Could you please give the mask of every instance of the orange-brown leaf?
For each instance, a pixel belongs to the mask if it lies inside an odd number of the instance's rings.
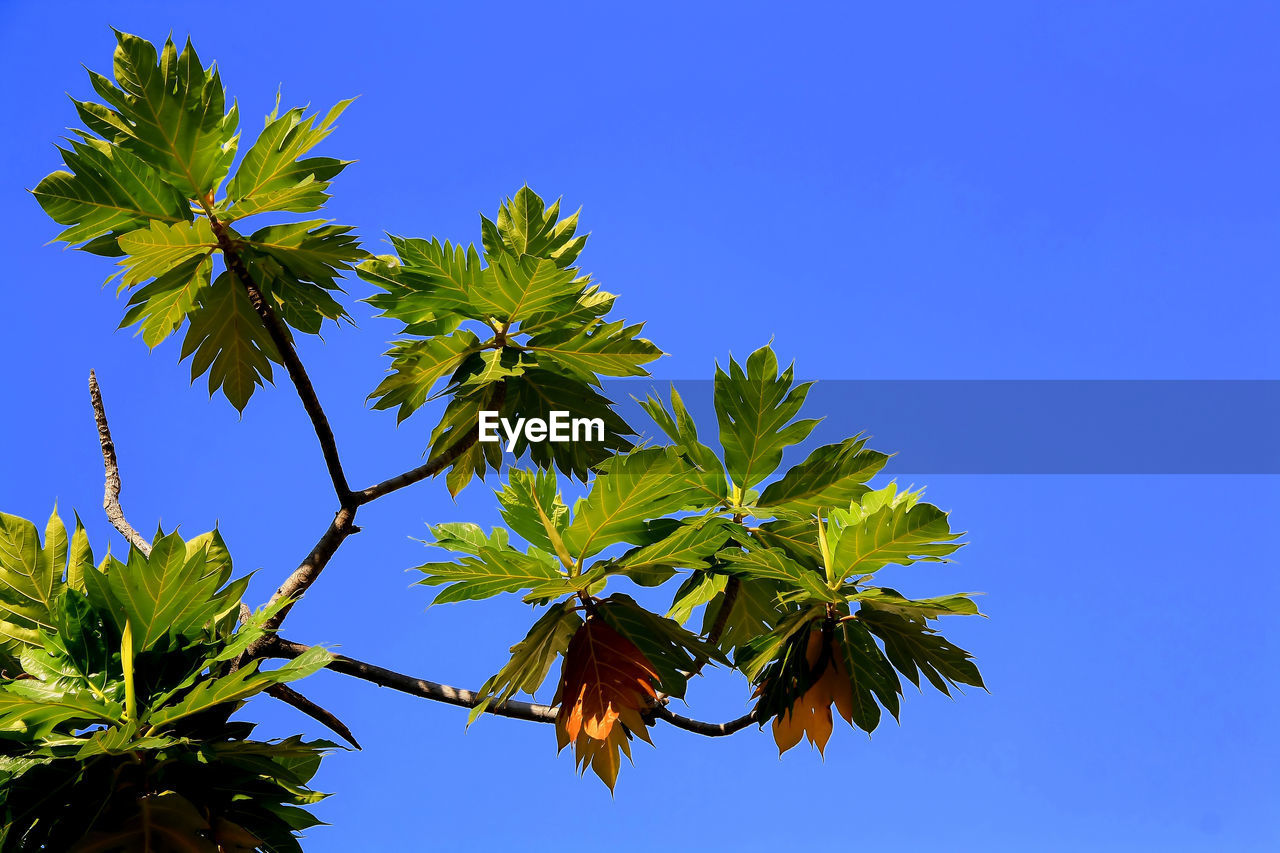
[[[630,641],[599,619],[590,616],[576,632],[565,655],[559,692],[561,707],[557,718],[569,742],[577,741],[581,733],[595,740],[606,741],[622,714],[636,720],[657,695],[653,686],[658,674],[642,652]]]
[[[796,712],[804,713],[803,708],[794,708],[774,718],[772,730],[780,755],[798,744],[804,735],[807,719],[799,716]],[[796,705],[801,705],[798,700]]]
[[[574,744],[576,767],[584,773],[588,766],[613,790],[624,755],[631,758],[629,738],[633,734],[651,743],[643,713],[657,696],[653,684],[658,677],[652,665],[636,646],[601,620],[590,616],[573,636],[564,659],[559,690],[560,709],[556,721],[558,749]]]
[[[589,737],[585,732],[580,733],[574,744],[576,769],[584,774],[588,766],[613,790],[615,786],[623,753],[630,761],[631,755],[627,731],[624,726],[619,725],[612,728],[607,739],[601,740]],[[561,724],[557,721],[557,729],[563,731]]]
[[[775,717],[773,724],[774,738],[781,754],[792,748],[804,737],[823,754],[834,727],[832,704],[846,721],[852,721],[852,693],[851,684],[836,641],[832,637],[830,651],[822,673],[792,705],[786,712]],[[815,629],[808,636],[806,648],[806,661],[810,667],[815,667],[822,656],[824,633]]]

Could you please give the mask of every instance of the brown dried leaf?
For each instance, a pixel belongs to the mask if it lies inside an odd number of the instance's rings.
[[[559,693],[561,704],[558,719],[570,740],[575,741],[581,732],[596,740],[607,740],[615,723],[626,710],[638,715],[657,697],[653,685],[658,675],[642,652],[629,640],[595,617],[589,617],[575,634],[565,655]]]
[[[571,640],[564,660],[559,691],[560,708],[556,721],[558,749],[574,744],[576,767],[584,773],[588,765],[613,790],[624,754],[631,758],[629,740],[633,734],[651,744],[643,714],[656,697],[654,683],[658,677],[652,665],[634,644],[598,618],[588,617]]]
[[[793,704],[785,713],[775,717],[773,724],[774,737],[781,755],[805,738],[823,754],[833,730],[832,704],[846,721],[851,722],[853,697],[851,683],[836,641],[833,636],[830,640],[830,652],[821,675]],[[805,656],[809,667],[816,667],[822,655],[824,633],[820,630],[812,630],[808,637]]]

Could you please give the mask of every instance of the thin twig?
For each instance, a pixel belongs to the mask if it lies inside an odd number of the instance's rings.
[[[264,691],[269,695],[291,706],[316,720],[339,735],[357,749],[362,748],[347,726],[331,712],[315,703],[285,684],[275,684]]]
[[[145,556],[150,556],[151,544],[129,524],[124,515],[119,499],[121,484],[117,455],[105,412],[100,389],[95,373],[92,369],[89,376],[89,390],[102,452],[105,472],[105,483],[103,507],[110,522],[125,538],[130,544]]]

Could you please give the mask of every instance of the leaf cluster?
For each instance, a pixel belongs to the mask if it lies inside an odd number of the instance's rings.
[[[317,335],[325,321],[350,319],[334,294],[341,291],[336,278],[366,257],[350,228],[316,220],[268,224],[250,231],[241,224],[252,216],[314,213],[327,202],[329,184],[349,162],[307,155],[328,136],[350,101],[343,101],[321,117],[299,108],[269,114],[259,135],[232,170],[240,148],[239,109],[228,101],[217,67],[204,67],[189,40],[180,51],[170,39],[160,49],[138,36],[117,32],[112,77],[89,71],[90,84],[102,102],[72,99],[83,126],[59,149],[65,168],[47,175],[32,192],[52,220],[64,226],[57,239],[88,252],[118,259],[119,291],[129,296],[122,327],[133,326],[151,348],[186,326],[180,358],[191,358],[192,380],[207,374],[210,395],[220,390],[241,411],[257,387],[270,380],[281,356],[253,302],[257,297],[293,331]],[[257,292],[248,291],[246,274]]]
[[[459,560],[422,564],[423,584],[442,586],[438,604],[519,592],[534,606],[555,602],[482,691],[489,701],[505,701],[521,690],[534,693],[558,657],[567,673],[580,667],[573,645],[586,629],[578,610],[616,629],[637,651],[621,657],[642,662],[655,695],[683,696],[688,679],[711,661],[734,666],[756,685],[758,722],[773,721],[780,748],[792,747],[805,733],[821,750],[830,736],[833,705],[845,720],[869,732],[878,726],[882,708],[899,716],[902,676],[919,685],[919,674],[944,693],[957,684],[983,686],[968,653],[944,640],[930,624],[942,615],[979,613],[970,594],[911,600],[875,579],[887,567],[944,561],[961,546],[945,512],[891,483],[875,489],[869,483],[889,459],[858,436],[819,448],[776,477],[787,449],[805,440],[818,421],[799,418],[809,385],[796,382],[791,368],[781,369],[770,347],[716,371],[715,396],[720,450],[705,445],[679,394],[672,388],[670,403],[651,397],[642,404],[671,444],[632,450],[601,463],[585,494],[571,510],[561,498],[553,472],[513,470],[497,495],[508,529],[527,544],[520,548],[503,527],[486,534],[473,524],[436,525],[434,545],[463,555]],[[681,580],[665,617],[651,612],[620,592],[605,596],[606,585],[622,577],[642,587],[662,585],[678,576]],[[612,786],[623,744],[611,731],[578,748],[579,763],[592,766]],[[702,611],[698,634],[682,627]],[[578,743],[584,731],[575,729],[567,741]],[[611,711],[636,704],[618,700]]]
[[[282,742],[252,741],[253,725],[229,720],[246,701],[271,686],[311,675],[326,664],[330,655],[318,647],[274,670],[262,671],[256,661],[236,667],[241,653],[264,635],[268,609],[237,623],[247,577],[233,580],[231,559],[217,530],[185,541],[177,533],[158,533],[149,557],[133,548],[124,562],[108,555],[95,566],[84,529],[78,522],[70,538],[55,512],[46,527],[43,542],[31,521],[0,513],[0,609],[5,677],[0,686],[0,851],[142,849],[143,838],[166,838],[167,849],[299,851],[295,832],[317,822],[302,807],[321,798],[306,786],[329,744],[292,738]]]
[[[471,718],[541,686],[559,660],[557,737],[612,788],[634,736],[651,743],[648,728],[667,700],[685,697],[689,681],[711,663],[738,669],[754,686],[755,718],[785,751],[804,739],[824,751],[837,715],[870,733],[886,711],[898,718],[904,678],[919,687],[984,686],[970,655],[936,631],[941,616],[979,614],[971,593],[912,600],[880,580],[886,571],[946,561],[961,545],[946,512],[895,484],[871,485],[889,458],[858,436],[814,449],[779,475],[783,462],[819,423],[800,416],[810,388],[766,346],[714,370],[715,446],[706,442],[677,392],[641,403],[667,442],[643,447],[602,390],[602,377],[642,376],[662,353],[635,324],[610,317],[616,300],[577,265],[587,240],[578,220],[524,186],[480,222],[480,245],[391,235],[393,254],[369,257],[350,228],[314,218],[348,161],[314,155],[350,101],[322,114],[275,107],[252,145],[241,151],[238,107],[229,102],[216,66],[203,66],[194,49],[118,33],[112,75],[88,74],[100,102],[74,100],[82,125],[60,150],[66,167],[40,180],[34,197],[63,229],[57,239],[117,262],[118,288],[129,299],[122,326],[134,326],[150,348],[185,328],[180,356],[239,410],[282,363],[299,379],[294,337],[348,319],[338,279],[354,270],[378,291],[366,301],[399,326],[388,373],[369,397],[403,421],[438,397],[447,399],[427,441],[433,461],[415,471],[444,470],[451,494],[502,466],[502,445],[478,440],[482,410],[515,422],[566,413],[603,423],[603,441],[514,443],[531,469],[510,469],[497,497],[506,526],[487,531],[472,523],[435,524],[431,544],[453,556],[416,567],[442,604],[513,593],[543,612],[484,687]],[[330,657],[318,648],[267,672],[245,657],[286,600],[238,621],[246,579],[233,580],[230,557],[217,531],[190,540],[158,531],[152,551],[94,562],[82,526],[69,537],[55,513],[43,537],[25,520],[0,514],[0,850],[148,850],[157,838],[180,850],[297,850],[295,832],[315,822],[303,807],[321,797],[308,787],[326,743],[252,741],[252,725],[229,719],[251,696],[324,667]],[[653,610],[613,586],[625,582],[642,589],[674,585],[670,607]],[[308,382],[298,388],[329,456],[337,456]],[[571,507],[563,497],[556,470],[587,485]],[[353,497],[337,476],[344,510]]]
[[[576,417],[601,419],[605,428],[602,442],[529,443],[521,436],[514,449],[517,459],[527,454],[534,464],[586,480],[592,470],[612,454],[628,449],[633,431],[613,410],[613,403],[600,391],[600,377],[647,376],[644,366],[663,354],[640,334],[644,325],[606,319],[617,297],[602,291],[575,265],[588,237],[578,233],[578,211],[561,219],[559,200],[549,206],[527,185],[502,203],[494,220],[481,216],[482,248],[433,239],[390,237],[395,254],[373,258],[359,265],[359,275],[381,291],[367,300],[385,316],[401,322],[401,337],[386,354],[392,359],[389,374],[370,395],[375,409],[395,409],[401,422],[433,398],[446,395],[451,399],[430,437],[431,454],[441,455],[475,430],[481,411],[497,411],[501,417],[549,420],[552,411],[573,412]],[[471,479],[501,466],[501,451],[498,445],[477,443],[466,448],[452,463],[446,484],[454,495]]]

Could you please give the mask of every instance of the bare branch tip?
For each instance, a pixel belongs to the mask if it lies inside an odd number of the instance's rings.
[[[89,379],[90,396],[103,459],[105,480],[103,507],[108,519],[130,544],[146,555],[150,555],[151,545],[126,520],[119,499],[121,484],[117,455],[107,419],[100,389],[95,372],[91,369]]]
[[[313,718],[340,736],[358,750],[363,749],[350,730],[336,715],[284,684],[274,684],[266,690],[267,694]]]

